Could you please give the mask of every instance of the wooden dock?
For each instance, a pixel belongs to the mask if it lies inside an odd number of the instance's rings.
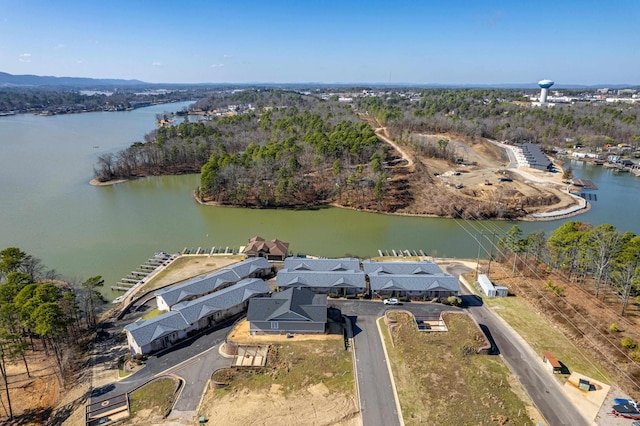
[[[414,249],[400,249],[398,250],[394,249],[388,250],[378,249],[378,255],[381,257],[427,257],[423,250],[419,249],[418,250]]]
[[[592,190],[596,190],[598,189],[596,185],[594,184],[592,180],[588,179],[575,179],[574,178],[573,185],[576,186],[586,189]]]

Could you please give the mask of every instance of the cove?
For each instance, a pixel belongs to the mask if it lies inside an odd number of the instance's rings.
[[[509,229],[514,223],[500,221],[472,222],[448,219],[393,216],[333,208],[304,211],[266,210],[203,206],[193,200],[192,192],[199,182],[199,175],[166,176],[146,178],[106,187],[95,187],[88,184],[98,155],[119,150],[138,140],[154,127],[155,114],[183,109],[189,103],[176,103],[123,112],[103,112],[45,117],[26,115],[0,117],[0,247],[16,246],[43,260],[45,264],[67,277],[79,281],[96,274],[105,277],[105,295],[110,298],[117,296],[108,288],[158,250],[175,252],[187,247],[238,247],[255,235],[289,241],[291,252],[333,257],[349,255],[363,257],[377,256],[379,249],[396,249],[423,250],[426,254],[445,257],[476,258],[479,244],[474,240],[483,231],[488,239],[496,231]],[[571,219],[595,223],[611,223],[621,231],[640,233],[640,222],[635,218],[640,202],[640,179],[630,175],[616,175],[608,170],[578,162],[571,162],[576,176],[593,180],[599,188],[592,210]],[[550,232],[564,221],[546,222],[517,222],[525,233],[541,230]]]

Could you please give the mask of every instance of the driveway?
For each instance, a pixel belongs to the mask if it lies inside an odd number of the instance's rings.
[[[395,307],[384,306],[381,302],[340,300],[329,302],[337,307],[352,320],[353,326],[357,376],[363,425],[400,425],[399,417],[387,361],[376,321],[387,310],[402,309],[410,311],[417,315],[429,315],[438,314],[445,310],[457,310],[457,308],[434,304],[408,303]]]
[[[217,351],[218,347],[232,327],[232,323],[226,323],[221,326],[191,339],[185,341],[153,356],[149,357],[144,368],[124,379],[92,390],[91,401],[103,399],[130,391],[142,385],[158,375],[173,374],[183,379],[183,387],[175,406],[176,411],[195,412],[212,372],[218,368],[230,365],[230,360],[223,357]]]

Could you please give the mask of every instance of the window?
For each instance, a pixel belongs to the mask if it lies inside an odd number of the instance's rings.
[[[271,329],[279,329],[279,323],[276,321],[272,321],[271,324]]]

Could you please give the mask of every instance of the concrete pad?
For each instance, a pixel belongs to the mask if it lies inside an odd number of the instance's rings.
[[[565,393],[571,401],[584,417],[594,422],[610,390],[610,386],[579,373],[573,372],[564,386]],[[587,380],[591,383],[591,390],[587,391],[579,389],[578,385],[580,379]]]

